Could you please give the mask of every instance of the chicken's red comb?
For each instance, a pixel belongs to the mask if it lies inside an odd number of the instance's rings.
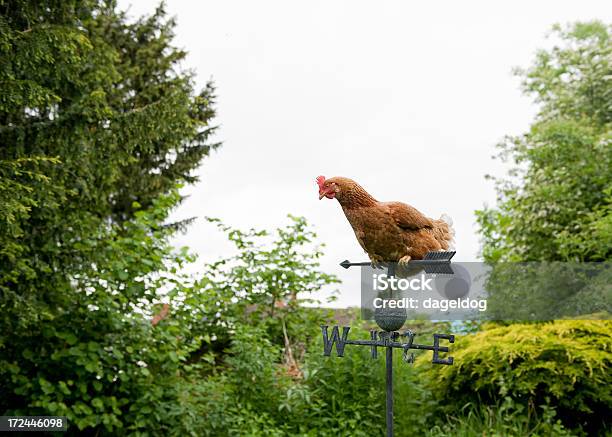
[[[319,187],[322,187],[324,182],[325,182],[325,177],[323,176],[319,176],[316,178],[317,184],[318,182]]]

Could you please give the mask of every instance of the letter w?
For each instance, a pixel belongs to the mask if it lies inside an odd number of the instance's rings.
[[[345,344],[346,344],[347,338],[350,328],[351,327],[343,327],[342,337],[340,338],[338,326],[334,326],[332,329],[331,340],[328,336],[328,326],[321,326],[322,330],[324,346],[324,356],[330,356],[334,343],[336,343],[336,348],[337,356],[343,357]]]

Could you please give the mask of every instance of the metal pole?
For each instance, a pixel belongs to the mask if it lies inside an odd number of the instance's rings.
[[[391,346],[387,346],[386,351],[386,419],[387,437],[393,437],[393,368],[393,349]]]

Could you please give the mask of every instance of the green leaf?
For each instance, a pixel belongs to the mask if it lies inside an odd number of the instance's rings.
[[[104,409],[104,404],[101,398],[95,397],[97,398],[93,398],[91,402],[91,405],[99,411],[103,411]]]

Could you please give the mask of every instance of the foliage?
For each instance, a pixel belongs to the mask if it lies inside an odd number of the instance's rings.
[[[553,28],[557,41],[552,49],[539,51],[530,69],[515,71],[523,80],[523,91],[534,98],[541,110],[528,132],[520,136],[506,137],[500,145],[500,158],[512,166],[506,178],[495,178],[499,204],[476,212],[483,240],[482,256],[495,269],[487,281],[491,311],[519,320],[553,319],[562,314],[592,318],[609,317],[610,297],[609,266],[583,263],[610,260],[612,247],[611,194],[612,186],[612,89],[610,79],[612,46],[610,26],[597,21]],[[450,420],[441,430],[454,426],[460,435],[471,427],[482,429],[487,424],[500,434],[521,434],[528,429],[540,434],[564,434],[555,423],[558,419],[573,432],[605,432],[605,416],[612,402],[609,395],[611,350],[609,321],[558,321],[543,324],[483,325],[483,332],[460,338],[454,350],[455,367],[426,371],[435,382],[437,395],[449,403]],[[456,412],[465,406],[468,416],[457,417]]]
[[[544,119],[566,118],[573,119],[588,118],[594,125],[604,126],[612,121],[612,90],[609,84],[609,78],[612,49],[610,38],[610,26],[598,21],[573,23],[565,28],[559,25],[553,26],[553,34],[565,43],[564,47],[555,46],[550,51],[540,50],[537,55],[533,66],[526,70],[517,69],[517,73],[524,77],[523,86],[525,92],[532,94],[541,105],[540,117]]]
[[[46,187],[47,191],[54,191],[58,190],[44,173],[40,167],[58,164],[57,158],[24,158],[0,161],[0,210],[4,212],[0,220],[0,240],[2,244],[0,251],[0,262],[6,267],[0,270],[0,294],[4,284],[16,281],[19,277],[32,278],[35,274],[27,261],[23,256],[27,249],[21,242],[24,235],[24,228],[23,223],[27,221],[33,208],[37,207],[46,200],[41,190],[35,190],[36,185],[39,184]]]
[[[210,218],[235,246],[237,254],[203,266],[197,279],[180,272],[195,259],[185,249],[175,250],[169,241],[178,226],[167,224],[170,212],[181,201],[176,183],[195,181],[192,172],[217,144],[211,143],[214,94],[212,84],[196,92],[191,73],[179,70],[186,53],[172,45],[174,21],[166,18],[162,4],[153,15],[130,23],[113,1],[79,0],[52,2],[18,0],[0,3],[0,145],[0,246],[0,414],[67,415],[71,434],[114,435],[381,435],[384,424],[384,359],[372,360],[368,348],[348,348],[344,358],[322,357],[318,325],[330,319],[329,312],[311,307],[311,293],[336,285],[337,278],[320,271],[321,246],[303,218],[294,217],[274,234],[258,230],[241,231]],[[535,94],[543,110],[528,134],[505,141],[505,150],[519,168],[523,183],[500,182],[500,207],[479,212],[486,260],[604,260],[610,257],[610,162],[609,28],[599,23],[588,23],[557,31],[568,47],[540,53],[533,68],[523,73],[525,92]],[[564,435],[567,430],[602,431],[611,404],[609,367],[611,351],[608,322],[566,321],[541,325],[485,326],[482,332],[461,337],[453,349],[456,366],[431,366],[428,353],[413,369],[395,356],[395,401],[397,435],[430,435],[478,433]],[[367,330],[354,326],[351,336],[367,338]]]
[[[132,23],[128,22],[124,13],[108,9],[91,22],[90,33],[114,48],[119,61],[116,65],[118,79],[113,85],[112,93],[108,93],[108,103],[114,113],[109,119],[111,130],[114,122],[120,135],[118,139],[130,151],[126,161],[121,163],[119,176],[115,183],[111,203],[112,216],[119,221],[132,215],[131,205],[134,200],[145,208],[161,193],[165,193],[174,188],[176,181],[192,183],[199,179],[192,172],[210,152],[218,147],[220,143],[211,143],[210,139],[216,128],[210,124],[214,116],[214,85],[210,82],[198,93],[194,88],[193,73],[183,71],[180,66],[187,53],[173,45],[175,19],[166,17],[165,7],[162,2],[151,16],[143,17]]]
[[[2,4],[0,22],[2,60],[0,75],[3,85],[3,96],[0,102],[0,137],[4,146],[3,155],[12,158],[33,155],[60,156],[64,164],[53,175],[75,189],[85,200],[94,199],[100,212],[124,219],[130,216],[133,200],[146,207],[161,193],[167,193],[179,181],[193,182],[195,178],[190,173],[215,145],[207,142],[213,130],[208,124],[214,115],[212,107],[214,96],[211,84],[195,94],[192,74],[181,71],[179,67],[186,54],[172,45],[174,20],[166,18],[163,4],[151,15],[130,23],[123,12],[117,11],[115,1],[73,0],[50,5],[46,2],[16,1]]]
[[[306,362],[304,384],[308,389],[310,400],[309,404],[301,406],[300,413],[308,419],[309,425],[301,424],[301,432],[311,429],[311,435],[347,435],[364,436],[384,433],[384,384],[384,356],[375,361],[371,359],[369,348],[346,348],[344,358],[336,358],[334,350],[331,357],[323,357],[320,340],[313,346]],[[351,329],[351,338],[368,338],[368,332],[360,329]],[[377,404],[381,408],[371,408]]]
[[[228,351],[227,368],[222,372],[208,378],[206,382],[207,392],[200,400],[204,406],[205,426],[195,434],[216,436],[227,435],[281,435],[273,418],[279,416],[278,403],[282,396],[284,387],[289,381],[287,375],[283,373],[279,364],[281,355],[280,348],[272,343],[266,338],[264,330],[260,327],[239,325],[232,339],[232,344]]]
[[[189,314],[177,313],[153,327],[150,319],[163,299],[171,300],[195,284],[178,273],[184,263],[193,261],[186,251],[175,251],[168,242],[173,230],[165,223],[172,208],[181,200],[174,188],[178,182],[195,180],[191,173],[215,145],[210,143],[214,96],[212,85],[196,93],[191,74],[180,71],[179,63],[185,54],[172,46],[174,20],[167,20],[162,6],[152,16],[130,23],[112,1],[71,0],[64,2],[22,1],[0,2],[0,78],[3,88],[0,101],[0,207],[5,213],[0,223],[0,409],[3,414],[64,414],[74,426],[72,432],[84,430],[114,434],[147,432],[164,435],[174,428],[186,430],[196,408],[186,394],[198,390],[189,383],[195,370],[207,364],[186,360],[207,339],[204,333],[189,333]]]
[[[458,413],[446,416],[446,423],[432,427],[427,434],[428,437],[441,437],[445,436],[468,437],[479,435],[495,437],[510,436],[531,436],[535,437],[542,436],[568,437],[576,434],[565,428],[557,417],[554,409],[546,406],[542,406],[539,413],[532,405],[526,408],[521,404],[515,404],[511,398],[507,397],[500,405],[491,406],[476,404],[466,404]]]
[[[214,97],[212,85],[198,93],[194,90],[192,75],[177,68],[186,54],[172,46],[174,21],[166,19],[162,6],[150,17],[130,23],[122,12],[116,12],[114,1],[72,0],[64,2],[24,1],[1,2],[0,7],[0,80],[3,92],[0,98],[0,186],[3,198],[14,189],[8,211],[12,235],[0,234],[2,246],[9,246],[0,256],[0,291],[11,290],[23,297],[67,278],[89,262],[78,248],[79,241],[97,232],[111,221],[120,223],[135,216],[134,202],[146,209],[162,194],[170,192],[178,182],[194,181],[191,173],[215,145],[209,142]]]
[[[231,331],[236,324],[245,324],[261,326],[267,332],[267,336],[274,344],[291,349],[291,353],[302,353],[311,333],[306,327],[319,324],[321,313],[304,307],[304,303],[315,303],[310,294],[337,283],[337,277],[320,271],[318,259],[322,256],[322,245],[315,244],[316,234],[308,227],[304,218],[289,216],[290,224],[277,229],[273,236],[268,231],[251,229],[247,231],[233,228],[224,224],[218,219],[208,218],[209,222],[225,233],[236,249],[236,254],[203,266],[196,288],[181,298],[184,310],[197,312],[197,323],[190,329],[206,331],[217,336],[221,344],[228,339]],[[286,357],[294,361],[300,357]]]
[[[117,428],[138,429],[159,429],[159,423],[170,422],[161,409],[152,410],[151,405],[160,403],[178,394],[164,392],[163,388],[189,369],[183,361],[202,339],[186,341],[190,337],[177,320],[152,326],[150,316],[161,290],[168,286],[182,288],[191,284],[171,272],[190,259],[185,252],[175,253],[167,241],[171,231],[161,225],[169,210],[179,199],[178,194],[158,199],[150,210],[137,212],[135,219],[120,227],[116,225],[80,241],[79,250],[90,254],[95,261],[88,271],[83,270],[55,289],[42,294],[33,307],[26,307],[19,299],[3,302],[0,368],[3,396],[0,409],[8,414],[41,414],[64,415],[79,429],[100,427],[117,433]],[[13,317],[25,310],[32,311],[29,317]]]
[[[488,271],[486,279],[486,289],[488,293],[486,316],[488,320],[543,321],[567,318],[593,318],[598,314],[610,316],[612,312],[612,262],[591,263],[571,262],[530,262],[526,263],[498,262]]]
[[[592,432],[602,429],[607,420],[607,413],[612,406],[612,397],[609,389],[612,379],[609,368],[612,363],[612,344],[609,333],[612,326],[611,321],[574,321],[569,320],[538,324],[513,324],[509,326],[488,325],[478,334],[459,337],[453,348],[454,366],[427,366],[424,360],[418,363],[428,377],[437,398],[443,400],[448,412],[455,414],[467,404],[495,405],[507,398],[521,409],[536,407],[538,414],[546,414],[546,408],[552,408],[564,425],[573,428],[581,427]]]
[[[297,340],[308,341],[311,335],[301,335],[322,321],[323,311],[300,308],[301,294],[314,291],[338,280],[317,270],[320,250],[308,247],[313,235],[303,218],[292,217],[291,225],[277,230],[277,238],[265,245],[261,240],[268,234],[261,231],[242,232],[216,222],[240,250],[237,255],[206,267],[206,277],[193,281],[178,272],[185,264],[194,261],[185,250],[173,251],[168,241],[174,231],[163,224],[180,197],[176,193],[156,200],[150,209],[137,212],[134,220],[112,225],[79,242],[78,250],[92,260],[88,269],[83,268],[49,298],[53,306],[41,304],[31,311],[32,319],[10,317],[26,309],[18,298],[10,302],[16,306],[2,315],[3,333],[24,332],[18,339],[8,333],[1,337],[0,377],[3,392],[10,393],[2,401],[0,408],[8,414],[63,414],[79,429],[96,429],[115,434],[148,432],[161,435],[189,433],[196,436],[214,429],[215,417],[221,421],[220,430],[254,433],[260,420],[279,422],[287,414],[280,407],[291,385],[291,371],[299,370],[296,358],[288,361],[288,349],[305,351]],[[154,325],[150,321],[153,313],[159,311],[160,300],[170,303],[170,315]],[[244,408],[235,408],[237,398],[242,400]],[[228,341],[231,345],[229,352],[222,349]],[[268,317],[268,310],[275,311],[275,317]],[[214,410],[211,402],[223,408]],[[229,403],[218,403],[219,396]]]
[[[497,178],[498,206],[477,211],[477,217],[483,237],[483,255],[486,261],[553,261],[557,260],[598,261],[610,259],[612,244],[611,198],[612,188],[612,88],[610,79],[612,46],[609,26],[596,22],[575,24],[565,29],[558,26],[553,29],[563,44],[548,51],[540,51],[531,69],[516,71],[523,79],[523,91],[533,96],[540,105],[540,113],[528,133],[517,137],[508,137],[499,145],[501,158],[513,164],[508,178]]]
[[[233,339],[226,371],[207,380],[210,395],[205,402],[207,427],[203,432],[207,435],[277,435],[326,436],[345,435],[366,436],[384,433],[384,356],[373,361],[367,348],[346,348],[344,358],[322,356],[319,341],[310,344],[303,362],[303,375],[299,379],[288,375],[280,359],[280,350],[267,339],[263,328],[239,326]],[[429,419],[434,403],[427,389],[418,383],[416,374],[410,366],[402,362],[400,354],[395,354],[395,383],[397,436],[421,434]],[[368,336],[366,331],[357,328],[352,334],[356,338]]]

